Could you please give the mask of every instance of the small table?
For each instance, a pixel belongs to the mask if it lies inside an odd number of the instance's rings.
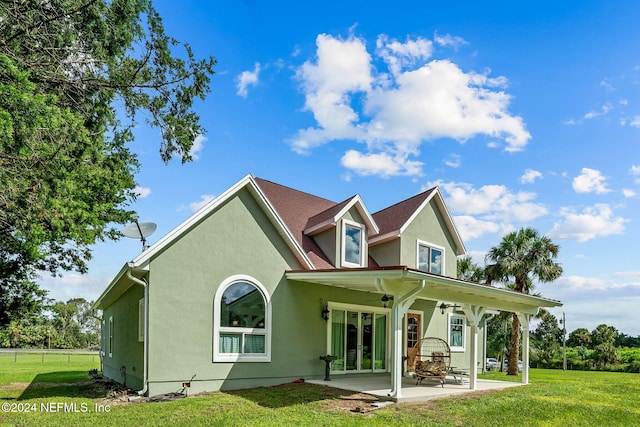
[[[465,377],[469,378],[469,371],[468,369],[453,367],[454,366],[450,367],[449,373],[452,377],[453,375],[454,381],[458,384],[462,384],[464,383],[464,379]]]

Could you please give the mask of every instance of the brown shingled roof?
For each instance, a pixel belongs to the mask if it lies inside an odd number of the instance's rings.
[[[311,237],[304,235],[303,231],[306,227],[309,219],[337,206],[335,202],[278,184],[259,178],[254,179],[275,210],[316,268],[320,269],[335,268]]]
[[[378,225],[380,230],[378,235],[381,236],[391,232],[400,230],[402,227],[422,204],[431,194],[435,190],[436,186],[430,189],[417,195],[372,214],[372,216]]]
[[[334,218],[334,216],[338,213],[357,196],[355,195],[337,204],[335,204],[331,207],[309,218],[307,223],[304,229],[307,229],[324,222]]]

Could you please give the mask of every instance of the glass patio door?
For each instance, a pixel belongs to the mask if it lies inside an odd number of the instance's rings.
[[[387,314],[363,311],[333,309],[331,313],[330,343],[331,347],[330,354],[337,358],[332,364],[332,372],[368,372],[385,370],[387,366],[386,362],[387,350]]]

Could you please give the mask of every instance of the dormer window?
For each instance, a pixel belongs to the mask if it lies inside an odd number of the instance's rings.
[[[343,223],[342,254],[342,265],[348,267],[360,267],[364,266],[364,243],[365,229],[364,225],[353,222],[344,219]]]
[[[444,248],[430,243],[418,240],[417,257],[417,265],[419,270],[440,275],[444,275]]]

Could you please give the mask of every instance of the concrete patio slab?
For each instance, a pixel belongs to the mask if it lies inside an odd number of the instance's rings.
[[[421,385],[416,385],[416,378],[403,377],[401,397],[396,399],[389,396],[391,389],[391,379],[390,374],[369,374],[371,375],[351,376],[334,375],[330,381],[318,380],[310,380],[306,382],[370,394],[384,400],[391,400],[399,402],[405,402],[422,401],[464,394],[478,391],[499,390],[523,385],[522,383],[477,379],[477,390],[470,390],[468,380],[461,383],[452,377],[447,377],[444,387],[437,381],[423,381]]]

